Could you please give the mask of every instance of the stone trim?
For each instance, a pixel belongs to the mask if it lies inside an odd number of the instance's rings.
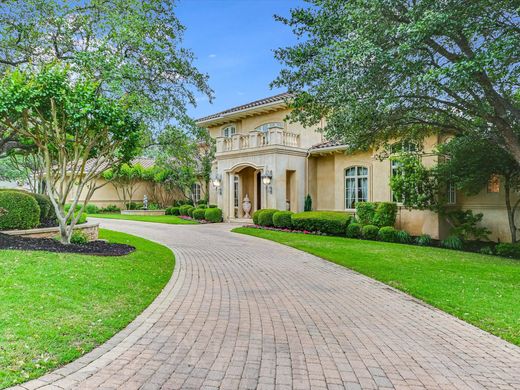
[[[0,231],[0,233],[11,235],[24,237],[31,238],[53,238],[57,236],[60,232],[59,227],[49,227],[47,228],[41,228],[22,230],[16,230]],[[92,222],[90,223],[88,222],[83,224],[74,226],[74,231],[80,231],[84,233],[87,237],[89,241],[94,241],[98,239],[99,235],[99,223]]]

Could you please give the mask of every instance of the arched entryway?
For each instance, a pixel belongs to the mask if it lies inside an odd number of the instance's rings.
[[[251,216],[254,211],[262,208],[265,201],[263,198],[264,194],[261,176],[264,167],[260,167],[248,164],[242,164],[239,166],[234,167],[227,173],[229,176],[229,182],[231,186],[230,190],[229,209],[229,217],[240,219],[245,218],[245,214],[243,208],[243,202],[247,195],[251,203]]]

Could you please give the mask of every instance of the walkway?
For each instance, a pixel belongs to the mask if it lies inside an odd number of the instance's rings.
[[[377,389],[395,388],[400,389],[520,389],[520,348],[445,314],[387,286],[344,268],[288,247],[256,238],[230,233],[231,225],[164,225],[103,219],[103,227],[139,235],[169,245],[176,253],[177,262],[173,277],[153,304],[125,329],[99,348],[53,373],[18,387],[22,389],[44,388],[163,389]]]

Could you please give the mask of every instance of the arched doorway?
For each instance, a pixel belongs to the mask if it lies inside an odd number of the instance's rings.
[[[251,202],[251,214],[255,211],[262,208],[263,203],[262,198],[263,194],[261,177],[262,167],[258,167],[250,165],[240,165],[242,166],[234,167],[228,174],[230,175],[229,182],[231,185],[230,192],[231,196],[229,200],[229,214],[230,218],[244,218],[244,213],[242,205],[244,198],[247,196]]]

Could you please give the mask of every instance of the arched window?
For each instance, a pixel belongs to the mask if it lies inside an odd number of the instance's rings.
[[[364,202],[368,201],[368,168],[361,166],[356,166],[345,169],[345,205],[346,209],[354,209],[357,202]]]
[[[226,137],[230,137],[236,133],[236,128],[234,125],[230,125],[225,127],[222,129],[222,136]]]
[[[259,126],[255,128],[255,131],[266,132],[271,129],[274,128],[284,129],[284,123],[282,122],[272,122],[270,123],[266,123]]]

